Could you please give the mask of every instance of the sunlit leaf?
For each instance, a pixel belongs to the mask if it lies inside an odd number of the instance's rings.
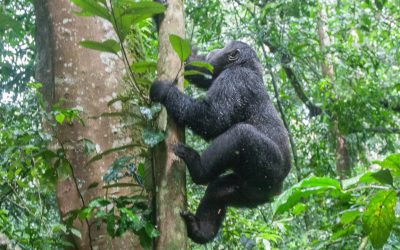
[[[374,248],[381,248],[386,242],[390,234],[395,218],[395,210],[394,210],[396,203],[396,192],[393,190],[385,190],[379,192],[372,198],[365,211],[362,218],[363,227],[369,238]]]
[[[169,38],[170,42],[174,50],[177,54],[181,61],[182,62],[184,62],[189,56],[191,52],[191,48],[189,40],[184,39],[176,35],[173,34],[169,36]]]
[[[91,16],[98,16],[110,21],[111,19],[108,10],[96,1],[94,0],[71,0],[74,4],[81,8],[81,12],[75,14],[78,14],[76,15]]]
[[[329,191],[333,195],[341,195],[342,191],[339,183],[337,180],[326,177],[316,177],[312,176],[305,179],[290,188],[280,195],[272,205],[274,215],[282,213],[287,211],[292,208],[303,198],[313,195],[322,194],[326,196]]]
[[[112,53],[118,55],[118,53],[121,49],[120,44],[116,41],[112,39],[110,39],[103,42],[89,41],[90,40],[81,41],[79,44],[84,47],[87,48],[99,51]]]
[[[391,170],[391,173],[395,175],[396,176],[400,176],[400,153],[398,153],[389,156],[382,161],[374,161],[374,163],[378,164],[384,168]]]
[[[202,61],[190,61],[187,65],[193,66],[195,67],[207,69],[210,73],[213,73],[214,69],[214,67],[210,64],[206,62]]]
[[[354,209],[350,210],[344,211],[340,219],[341,223],[343,224],[347,224],[351,223],[356,219],[360,217],[361,213],[358,209]]]
[[[63,123],[66,117],[63,113],[59,113],[58,114],[57,113],[55,117],[56,121],[60,124],[64,124]]]

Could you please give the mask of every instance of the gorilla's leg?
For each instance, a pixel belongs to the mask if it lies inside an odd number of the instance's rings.
[[[206,191],[205,195],[202,199],[195,215],[186,211],[181,213],[186,223],[189,237],[194,241],[201,244],[205,243],[213,239],[216,235],[222,223],[226,211],[226,207],[232,203],[237,203],[244,198],[243,197],[240,192],[240,186],[241,184],[239,178],[234,174],[230,174],[225,176],[220,177],[209,184]]]
[[[230,129],[216,138],[214,140],[207,149],[203,152],[201,156],[193,149],[182,144],[175,145],[175,154],[184,160],[188,168],[193,181],[197,184],[206,184],[212,181],[229,168],[234,169],[241,169],[239,172],[255,175],[254,177],[258,177],[257,174],[261,174],[260,169],[252,169],[252,166],[264,166],[267,168],[275,168],[279,171],[281,159],[281,155],[276,145],[268,138],[251,125],[241,123],[234,126]]]

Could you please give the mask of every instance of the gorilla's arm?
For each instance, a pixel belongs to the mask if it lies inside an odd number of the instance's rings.
[[[226,81],[230,78],[225,79],[218,79],[207,93],[207,97],[202,100],[196,100],[182,93],[173,85],[169,83],[154,83],[151,88],[150,94],[152,100],[161,102],[166,108],[170,116],[181,126],[187,126],[205,139],[210,139],[215,137],[225,131],[241,119],[241,115],[246,113],[243,110],[249,96],[248,89],[241,83],[240,79],[235,79],[237,82]]]

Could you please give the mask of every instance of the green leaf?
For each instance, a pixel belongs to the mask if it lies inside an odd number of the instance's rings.
[[[215,72],[214,71],[214,66],[213,66],[210,64],[206,62],[202,61],[192,61],[187,64],[187,65],[191,65],[192,66],[206,69],[211,73]]]
[[[301,203],[298,203],[294,206],[293,210],[293,214],[296,215],[300,214],[301,213],[305,210],[307,206],[305,204]]]
[[[60,180],[65,180],[72,175],[72,172],[70,163],[66,160],[61,158],[56,161],[55,166],[57,171],[57,175]]]
[[[111,202],[105,199],[101,198],[97,198],[91,201],[90,202],[88,206],[90,208],[97,208],[104,207],[110,204],[111,204]]]
[[[302,199],[314,194],[322,194],[325,196],[328,191],[331,191],[331,195],[336,195],[338,196],[343,194],[339,183],[337,180],[325,177],[318,177],[312,176],[305,179],[293,186],[278,197],[276,201],[272,203],[272,207],[274,215],[280,214],[287,211],[292,208]]]
[[[155,226],[150,223],[146,223],[144,227],[147,234],[150,238],[154,238],[159,236],[161,234],[153,227]]]
[[[95,161],[102,159],[102,157],[114,152],[120,151],[131,148],[144,148],[143,146],[136,144],[127,144],[129,145],[125,145],[118,147],[113,148],[106,150],[103,152],[97,155],[96,155],[88,161],[85,165],[86,166],[90,164]]]
[[[90,184],[88,188],[88,189],[92,189],[98,187],[99,183],[98,182],[94,182]]]
[[[141,21],[151,17],[157,14],[163,13],[165,10],[165,6],[159,3],[155,2],[148,1],[136,2],[129,0],[120,0],[116,1],[113,1],[113,18],[112,22],[114,27],[122,41],[124,41],[127,35],[132,31],[131,26]]]
[[[166,8],[164,5],[158,2],[147,1],[135,2],[131,0],[118,0],[118,3],[123,7],[124,11],[123,13],[128,13],[133,14],[139,16],[144,19],[147,18],[151,17],[156,14],[160,14],[164,12],[165,12]]]
[[[357,209],[351,209],[353,210],[348,210],[344,211],[340,219],[341,223],[343,224],[347,224],[351,223],[361,215],[360,211]]]
[[[81,41],[79,44],[84,47],[87,48],[99,51],[112,53],[118,55],[118,53],[121,49],[120,44],[116,41],[112,39],[110,39],[103,42],[90,41],[90,40]]]
[[[387,184],[393,186],[393,178],[391,174],[390,170],[386,169],[382,170],[380,170],[376,172],[369,172],[362,176],[359,181],[360,182],[366,183],[377,182],[384,184]]]
[[[285,71],[282,67],[280,70],[280,76],[282,80],[283,83],[286,83],[287,76]]]
[[[90,207],[86,207],[82,209],[81,209],[78,214],[78,218],[83,219],[89,219],[91,217],[93,210],[94,209]]]
[[[175,52],[176,52],[182,63],[188,58],[191,52],[191,48],[189,40],[184,39],[176,35],[172,34],[169,37],[170,42]]]
[[[197,70],[187,70],[184,72],[184,76],[200,75],[202,75],[206,76],[208,75],[204,73]]]
[[[156,62],[140,61],[142,62],[136,62],[132,64],[131,68],[133,72],[138,73],[155,72],[157,68],[157,66]]]
[[[133,158],[134,157],[125,156],[120,158],[119,158],[112,163],[109,167],[107,173],[103,176],[103,180],[106,182],[109,182],[117,180],[121,171],[127,168],[128,164],[130,164]]]
[[[339,230],[332,235],[331,239],[334,240],[335,240],[344,236],[351,235],[349,234],[354,234],[355,226],[356,225],[352,225],[343,229]]]
[[[379,192],[372,198],[365,211],[363,215],[363,227],[371,242],[374,248],[381,248],[386,242],[389,236],[394,223],[395,217],[396,193],[394,190],[385,190]]]
[[[84,152],[86,155],[90,155],[91,153],[95,152],[96,147],[94,143],[90,140],[85,138],[83,140],[84,148]]]
[[[79,238],[82,238],[81,232],[78,230],[74,228],[71,228],[70,230],[73,235]]]
[[[375,0],[375,3],[378,9],[379,10],[381,11],[386,3],[388,1],[386,0]]]
[[[161,132],[157,132],[149,129],[145,129],[142,134],[142,137],[146,145],[153,147],[165,139],[166,136],[165,133]]]
[[[115,216],[113,214],[109,213],[107,217],[107,230],[108,234],[112,237],[115,237]]]
[[[63,123],[66,117],[63,113],[57,113],[55,117],[56,121],[60,124],[64,124]]]
[[[74,4],[81,8],[81,12],[80,13],[76,13],[77,15],[86,16],[98,16],[110,21],[111,20],[110,15],[107,9],[94,0],[71,0]]]
[[[391,173],[396,176],[400,176],[400,153],[398,153],[389,156],[382,161],[377,161],[373,162],[376,163],[380,165],[382,167],[391,170]]]

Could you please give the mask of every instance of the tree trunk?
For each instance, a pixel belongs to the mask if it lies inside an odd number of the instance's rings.
[[[184,209],[186,201],[185,171],[185,167],[182,161],[174,155],[171,146],[182,140],[184,136],[184,130],[178,127],[171,118],[167,118],[165,109],[161,113],[158,123],[159,128],[166,131],[168,137],[154,150],[153,159],[153,164],[155,171],[155,196],[156,218],[157,228],[160,232],[160,237],[156,239],[154,249],[186,249],[186,244],[187,240],[186,233],[186,229],[183,221],[180,216],[180,211]],[[166,2],[168,7],[165,13],[159,29],[159,55],[157,71],[159,80],[174,80],[181,66],[180,60],[170,45],[169,34],[175,34],[184,37],[184,21],[183,0],[170,0]],[[183,78],[179,76],[178,85],[179,89],[183,89]]]
[[[340,133],[338,121],[334,114],[331,114],[331,117],[333,125],[332,132],[336,140],[336,170],[341,180],[345,178],[350,175],[351,169],[351,163],[344,135]],[[326,31],[324,20],[327,19],[323,9],[318,12],[318,32],[320,43],[320,47],[323,54],[324,52],[324,57],[323,61],[321,65],[321,70],[324,77],[328,77],[330,79],[332,86],[332,92],[334,88],[334,70],[333,66],[332,57],[330,53],[326,53],[326,49],[330,44],[330,40],[328,35]]]
[[[119,122],[117,118],[104,117],[95,120],[88,117],[107,112],[117,112],[121,105],[107,106],[107,102],[116,97],[123,84],[122,78],[123,66],[116,56],[110,54],[97,52],[80,47],[78,43],[84,39],[100,41],[113,37],[112,27],[102,20],[91,17],[78,17],[71,13],[73,6],[69,0],[34,0],[37,16],[38,52],[38,63],[37,80],[46,82],[44,92],[50,103],[54,100],[64,99],[64,106],[68,108],[76,108],[84,110],[81,116],[85,122],[85,126],[78,123],[61,125],[57,128],[55,145],[64,147],[66,157],[72,165],[73,175],[64,180],[59,180],[57,187],[57,197],[61,218],[65,217],[69,211],[80,208],[96,197],[105,197],[102,178],[116,155],[111,154],[87,166],[84,164],[90,159],[84,154],[82,139],[86,138],[94,142],[96,146],[97,153],[127,143]],[[134,239],[132,234],[125,234],[122,238],[112,239],[108,236],[104,227],[90,226],[90,221],[76,220],[73,225],[81,232],[81,238],[75,237],[74,242],[77,249],[140,249],[138,241]],[[126,189],[108,190],[109,195],[121,195],[127,193]],[[87,189],[92,183],[100,183],[96,188]],[[53,75],[55,84],[51,84]]]

